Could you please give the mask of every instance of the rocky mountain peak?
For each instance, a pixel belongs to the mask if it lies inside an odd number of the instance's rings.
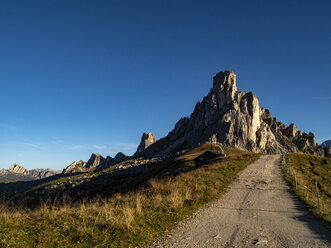
[[[109,167],[111,164],[113,159],[111,157],[107,156],[107,158],[105,158],[101,155],[97,153],[96,154],[92,153],[91,156],[87,162],[85,162],[81,160],[77,162],[78,161],[75,161],[64,169],[62,173],[66,174],[67,173],[84,172],[88,171],[99,170]]]
[[[28,170],[27,170],[23,167],[17,164],[14,164],[10,166],[9,170],[10,172],[24,174],[24,175],[28,173]]]
[[[40,169],[42,168],[28,170],[21,166],[17,164],[12,164],[9,169],[6,169],[0,170],[0,182],[13,181],[26,181],[40,179],[54,175],[60,173],[60,171],[56,171],[48,168],[49,169]]]
[[[101,155],[97,153],[92,153],[88,161],[86,162],[85,162],[81,160],[77,162],[78,161],[75,161],[65,168],[62,172],[64,174],[81,172],[96,171],[102,170],[108,168],[113,165],[121,162],[131,158],[120,152],[113,158],[109,156],[106,157],[106,158]]]
[[[87,169],[88,168],[91,168],[104,167],[104,165],[106,161],[106,159],[104,157],[97,153],[95,155],[93,152],[90,158],[86,164]]]
[[[123,161],[127,160],[131,157],[127,156],[121,152],[118,152],[115,156],[113,160],[113,164],[119,163]]]
[[[141,139],[141,141],[137,149],[136,153],[138,153],[144,150],[152,144],[156,142],[156,139],[154,135],[150,132],[148,133],[143,133]]]
[[[81,160],[79,161],[75,161],[65,168],[62,173],[67,173],[82,172],[86,171],[86,162],[85,162]]]
[[[177,149],[189,148],[208,141],[211,137],[219,143],[228,146],[236,147],[245,150],[268,153],[303,152],[318,155],[324,155],[323,149],[316,142],[314,135],[311,133],[308,134],[301,131],[293,124],[287,126],[273,118],[269,110],[260,107],[257,96],[252,92],[237,91],[236,78],[236,74],[231,71],[224,71],[216,74],[213,78],[213,87],[207,96],[197,103],[190,117],[183,118],[176,123],[175,127],[167,136],[152,144],[142,151],[135,154],[135,156],[156,157],[163,157],[168,155]]]
[[[213,92],[215,92],[218,103],[220,109],[223,109],[225,104],[229,104],[230,102],[234,100],[235,94],[237,92],[236,79],[236,75],[234,72],[230,71],[223,71],[225,72],[220,72],[214,76],[213,81]]]
[[[229,93],[233,96],[236,91],[237,91],[236,80],[236,74],[233,72],[228,70],[226,71],[217,73],[213,78],[213,88],[215,92],[219,90],[225,91]]]
[[[174,129],[165,137],[157,141],[153,133],[143,133],[141,140],[136,152],[132,158],[142,157],[149,158],[164,158],[174,156],[180,151],[193,147],[211,140],[222,145],[234,147],[245,150],[264,153],[277,153],[300,152],[323,156],[325,153],[321,146],[317,144],[314,134],[302,132],[293,124],[287,126],[272,116],[269,110],[259,106],[259,102],[257,96],[252,92],[237,91],[236,76],[234,72],[227,70],[216,74],[213,78],[213,86],[208,95],[196,104],[194,110],[189,117],[183,117],[176,123]],[[76,171],[102,169],[129,159],[129,157],[120,152],[113,158],[109,157],[105,158],[98,154],[93,154],[86,164],[71,165],[66,169],[64,173]],[[75,166],[79,166],[77,170],[68,170]]]

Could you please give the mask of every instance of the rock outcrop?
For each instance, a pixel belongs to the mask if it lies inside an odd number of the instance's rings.
[[[57,171],[48,168],[46,169],[36,169],[28,170],[21,166],[17,164],[13,164],[8,170],[4,169],[0,170],[0,182],[17,181],[27,181],[40,179],[52,176],[59,173],[61,172]]]
[[[156,140],[155,136],[151,133],[150,132],[148,133],[143,133],[142,138],[141,136],[141,141],[139,145],[135,154],[137,154],[141,152],[151,145],[156,142]]]
[[[62,173],[65,174],[71,173],[84,172],[88,171],[88,169],[86,167],[86,162],[85,162],[81,160],[79,161],[75,161],[65,168]]]
[[[194,146],[208,141],[212,138],[221,144],[246,150],[265,153],[277,153],[300,152],[323,156],[324,152],[322,148],[317,143],[313,133],[308,134],[301,131],[293,124],[286,126],[271,115],[270,111],[259,106],[259,102],[256,95],[251,92],[246,93],[241,91],[237,91],[236,80],[236,75],[231,71],[225,71],[217,74],[213,79],[213,86],[208,94],[202,101],[197,103],[192,114],[188,117],[184,117],[177,122],[174,129],[165,137],[152,144],[142,151],[135,154],[135,157],[141,156],[146,157],[157,157],[162,158],[173,155],[177,151]]]

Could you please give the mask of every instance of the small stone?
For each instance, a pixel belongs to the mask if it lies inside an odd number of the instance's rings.
[[[252,242],[252,244],[257,245],[262,245],[268,243],[268,241],[264,239],[254,239]]]
[[[212,236],[212,238],[219,239],[223,238],[219,235],[221,234],[217,234],[217,235]]]

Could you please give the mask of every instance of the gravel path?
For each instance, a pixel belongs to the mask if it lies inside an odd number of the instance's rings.
[[[290,247],[331,247],[331,230],[327,228],[306,211],[304,204],[297,199],[293,194],[288,191],[288,187],[284,181],[280,165],[281,155],[265,155],[242,172],[239,177],[229,188],[228,192],[220,199],[199,211],[190,219],[179,224],[178,228],[169,233],[165,239],[156,242],[151,247]]]

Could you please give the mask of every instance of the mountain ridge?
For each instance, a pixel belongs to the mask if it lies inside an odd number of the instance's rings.
[[[106,158],[101,155],[97,153],[93,153],[87,162],[85,162],[81,160],[77,161],[75,161],[63,169],[62,173],[64,174],[81,172],[85,172],[97,170],[102,170],[107,168],[120,162],[125,161],[131,157],[127,156],[121,152],[118,152],[115,156],[114,158],[107,156]]]
[[[28,170],[25,168],[17,164],[14,164],[9,167],[9,169],[1,169],[0,172],[0,182],[19,181],[27,181],[41,179],[55,175],[61,172],[49,168],[45,169],[40,168]]]

